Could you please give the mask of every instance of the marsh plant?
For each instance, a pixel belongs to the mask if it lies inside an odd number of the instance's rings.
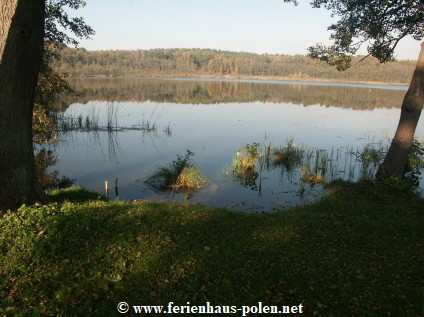
[[[369,143],[364,146],[362,150],[357,152],[357,157],[363,164],[368,166],[371,165],[377,165],[381,162],[385,155],[386,150],[384,146],[381,144],[376,145],[376,144]]]
[[[403,178],[408,182],[415,187],[419,186],[420,179],[422,172],[423,167],[424,169],[424,149],[423,144],[418,141],[414,139],[409,155],[407,164],[405,168]]]
[[[232,166],[234,171],[237,171],[242,173],[254,169],[262,155],[261,154],[262,149],[261,144],[257,143],[249,144],[237,150],[236,156],[233,158],[233,162]]]
[[[177,155],[177,159],[167,166],[158,167],[158,168],[144,183],[155,192],[164,193],[172,191],[177,192],[184,192],[182,193],[190,192],[202,189],[209,183],[209,179],[203,173],[192,161],[193,152],[187,150],[186,155]]]
[[[234,181],[240,183],[244,187],[249,188],[256,191],[258,187],[256,182],[260,174],[254,169],[261,163],[261,158],[263,157],[261,144],[257,143],[252,143],[238,149],[235,157],[233,157],[231,168],[232,175]],[[227,174],[228,176],[228,169]]]
[[[299,184],[303,189],[306,184],[313,186],[330,182],[339,179],[354,181],[361,179],[373,179],[379,165],[382,161],[387,150],[388,143],[384,141],[377,142],[370,140],[360,148],[355,149],[351,146],[326,149],[298,147],[293,140],[289,140],[283,145],[274,146],[270,142],[267,146],[259,143],[248,144],[239,149],[230,166],[224,168],[223,173],[226,178],[231,174],[234,181],[247,188],[259,190],[262,179],[268,178],[267,174],[278,168],[283,178],[286,173],[291,184]],[[419,185],[421,171],[424,167],[424,149],[418,141],[414,141],[409,158],[409,162],[403,178],[415,186]]]
[[[163,127],[163,131],[167,137],[172,137],[172,130],[170,122],[164,129]]]
[[[66,133],[74,131],[81,132],[113,132],[136,131],[141,131],[143,136],[147,135],[156,137],[160,127],[158,123],[160,116],[157,110],[157,104],[150,114],[143,112],[141,122],[128,126],[123,125],[118,123],[118,113],[119,107],[111,104],[106,107],[107,109],[106,114],[101,107],[91,107],[83,111],[77,115],[67,112],[62,112],[58,111],[54,113],[54,120],[56,128],[55,132]],[[166,137],[172,137],[172,130],[170,122],[168,125],[162,128],[162,130]],[[103,117],[103,121],[99,119]]]
[[[272,151],[272,166],[277,167],[281,167],[287,171],[291,171],[299,167],[302,163],[305,155],[305,151],[303,148],[299,148],[293,140],[289,140],[285,146],[279,146],[275,147]]]
[[[356,152],[356,161],[360,163],[360,178],[367,179],[372,179],[374,176],[379,164],[381,163],[387,151],[387,146],[383,145],[381,141],[378,143],[368,143],[364,145],[364,147]]]
[[[151,110],[150,114],[145,112],[142,113],[142,118],[141,123],[137,126],[140,130],[147,131],[157,131],[158,127],[158,122],[161,116],[160,111],[158,111],[158,108],[159,104],[156,104],[152,111]]]
[[[300,168],[300,173],[301,179],[300,177],[301,182],[306,183],[312,185],[321,184],[325,183],[325,179],[323,175],[322,175],[318,172],[311,172],[311,170],[306,166],[304,166]]]

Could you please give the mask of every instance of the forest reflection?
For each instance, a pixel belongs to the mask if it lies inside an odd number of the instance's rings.
[[[76,95],[61,98],[58,107],[62,109],[75,102],[84,104],[90,101],[127,102],[141,102],[150,101],[160,103],[200,104],[209,104],[243,102],[289,103],[306,106],[317,105],[358,110],[371,110],[379,108],[399,108],[406,91],[393,89],[379,89],[371,87],[359,87],[324,85],[287,84],[263,82],[252,82],[192,80],[135,79],[85,79],[83,80],[72,80],[71,84],[75,90]]]

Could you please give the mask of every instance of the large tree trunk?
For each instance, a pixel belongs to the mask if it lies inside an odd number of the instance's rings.
[[[32,136],[32,117],[35,91],[43,52],[45,5],[45,0],[1,0],[0,7],[0,211],[14,208],[24,203],[32,203],[36,201],[44,201],[48,198],[41,189],[36,175],[34,159]]]
[[[391,145],[383,163],[379,167],[377,174],[377,178],[394,177],[401,178],[408,160],[408,156],[412,145],[415,131],[424,103],[424,41],[421,45],[421,49],[417,64],[408,90],[404,98],[401,110],[401,115],[394,139],[392,141]]]

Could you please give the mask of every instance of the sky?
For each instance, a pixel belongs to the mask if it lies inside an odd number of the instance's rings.
[[[299,0],[298,6],[278,0],[86,0],[87,6],[75,12],[69,11],[71,16],[82,16],[85,20],[96,32],[91,40],[82,40],[79,46],[90,50],[176,48],[205,48],[233,51],[293,55],[297,54],[306,55],[308,47],[317,43],[330,44],[328,26],[337,19],[330,16],[330,12],[324,9],[312,9],[308,0]],[[418,59],[420,43],[408,37],[400,42],[395,52],[398,59]],[[365,54],[367,50],[362,50],[360,54]]]

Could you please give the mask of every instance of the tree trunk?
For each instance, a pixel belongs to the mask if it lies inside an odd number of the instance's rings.
[[[24,203],[32,203],[36,201],[44,201],[48,198],[41,189],[36,175],[34,159],[32,133],[32,118],[35,92],[43,51],[45,8],[45,0],[2,0],[0,6],[0,210],[12,209]]]
[[[405,96],[402,104],[400,120],[397,128],[395,136],[387,153],[383,163],[379,167],[377,174],[377,178],[394,177],[401,178],[408,160],[408,156],[412,145],[415,131],[424,103],[424,41],[421,45],[421,49],[417,64],[408,90]]]

